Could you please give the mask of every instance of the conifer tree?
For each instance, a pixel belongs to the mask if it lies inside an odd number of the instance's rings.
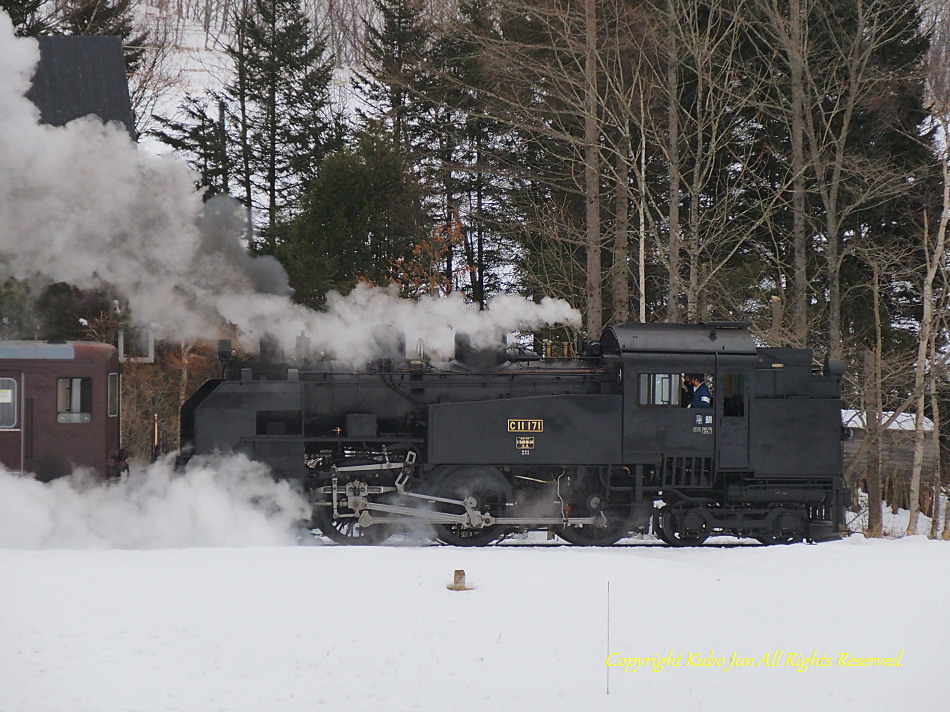
[[[10,16],[16,35],[21,36],[34,36],[50,32],[53,22],[45,11],[46,0],[0,0],[0,10],[4,11]]]
[[[393,143],[409,155],[419,139],[421,116],[426,109],[420,97],[424,95],[425,65],[430,43],[430,33],[422,18],[420,0],[373,0],[379,17],[379,27],[368,20],[364,21],[366,52],[365,66],[356,76],[355,87],[369,106],[371,111],[359,110],[363,120],[381,121],[391,132]]]
[[[277,250],[275,228],[280,220],[280,211],[294,204],[313,177],[324,156],[340,142],[339,122],[332,116],[329,96],[332,62],[326,56],[324,40],[315,35],[297,0],[254,0],[239,17],[233,43],[227,50],[235,65],[235,78],[225,91],[229,104],[231,142],[234,152],[235,176],[250,207],[261,208],[267,215],[265,249],[273,253]]]
[[[835,358],[843,358],[853,342],[873,339],[868,298],[855,298],[870,284],[870,272],[855,256],[876,244],[891,249],[913,237],[915,229],[906,216],[923,211],[932,160],[921,131],[926,121],[919,68],[929,46],[915,0],[865,0],[847,5],[827,0],[798,0],[788,3],[771,0],[760,5],[763,15],[756,18],[759,72],[771,80],[764,85],[763,116],[777,161],[772,168],[795,177],[794,201],[771,222],[782,234],[784,225],[791,226],[792,246],[779,242],[777,248],[791,253],[794,262],[777,252],[775,261],[792,286],[789,313],[793,343],[823,346]],[[774,182],[792,184],[792,179],[778,177]]]
[[[302,211],[292,222],[278,226],[284,241],[278,248],[278,256],[287,267],[297,301],[318,307],[329,289],[348,291],[361,279],[376,284],[403,283],[403,274],[425,232],[426,220],[421,201],[422,190],[404,165],[401,152],[395,149],[387,132],[376,125],[358,135],[354,149],[333,154],[325,159],[302,202]]]
[[[388,260],[395,257],[401,266],[389,277],[410,290],[421,285],[419,274],[431,272],[436,262],[443,262],[435,269],[445,277],[434,281],[451,290],[452,241],[441,239],[450,233],[445,229],[454,212],[445,175],[439,171],[438,162],[444,159],[453,139],[444,123],[445,113],[428,97],[433,74],[430,65],[433,38],[431,26],[424,20],[420,0],[374,0],[375,20],[364,19],[365,59],[354,80],[354,87],[366,107],[357,109],[362,125],[361,151],[368,149],[391,167],[399,167],[405,174],[397,179],[394,175],[378,187],[385,194],[384,201],[391,206],[386,212],[397,221],[380,234],[393,236],[396,241],[390,245],[388,236],[380,244]],[[414,203],[406,210],[392,210],[409,193]],[[438,227],[431,234],[426,226],[434,221]],[[391,264],[378,267],[391,270]]]
[[[189,164],[199,175],[195,188],[202,191],[205,201],[217,193],[229,193],[229,169],[227,137],[224,122],[224,102],[217,95],[209,94],[205,100],[187,96],[179,109],[183,116],[179,118],[154,117],[162,128],[149,132],[154,136],[186,158]],[[218,108],[218,117],[209,112],[209,106]]]
[[[444,198],[442,221],[448,225],[457,224],[461,229],[461,255],[468,278],[468,292],[473,302],[484,308],[488,291],[494,288],[492,272],[497,260],[497,251],[501,238],[497,230],[499,204],[504,202],[502,182],[493,174],[494,156],[502,130],[497,121],[491,118],[491,87],[495,80],[480,51],[480,43],[489,39],[498,39],[494,22],[492,0],[464,0],[459,7],[459,15],[438,28],[430,57],[431,77],[427,82],[429,98],[435,108],[435,120],[423,125],[431,134],[425,142],[436,150],[434,172]]]
[[[59,31],[73,35],[94,35],[117,36],[122,37],[127,73],[134,73],[141,61],[149,38],[148,33],[137,28],[135,22],[135,0],[66,0],[61,8],[57,24]]]

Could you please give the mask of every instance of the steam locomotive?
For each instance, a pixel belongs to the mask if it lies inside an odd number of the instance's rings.
[[[372,543],[399,531],[419,529],[449,545],[486,545],[517,531],[545,530],[577,545],[609,545],[631,534],[652,531],[669,545],[696,545],[713,535],[752,537],[768,544],[841,537],[850,496],[843,482],[840,411],[841,364],[826,361],[822,369],[813,369],[811,350],[757,347],[745,323],[707,323],[696,325],[630,324],[607,328],[599,342],[588,342],[578,358],[550,358],[524,350],[478,350],[461,341],[453,360],[439,363],[396,356],[357,370],[331,361],[300,359],[282,364],[231,361],[222,379],[207,381],[181,410],[181,459],[221,451],[241,452],[270,466],[276,477],[295,479],[313,500],[313,524],[338,543]],[[683,374],[699,375],[711,392],[711,407],[690,407]]]

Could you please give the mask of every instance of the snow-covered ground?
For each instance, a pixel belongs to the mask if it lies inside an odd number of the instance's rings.
[[[11,512],[28,510],[41,526],[0,529],[0,647],[0,711],[13,712],[360,710],[754,710],[898,710],[939,690],[950,626],[945,610],[950,581],[950,544],[917,538],[871,541],[859,535],[838,543],[766,547],[715,540],[698,549],[672,549],[633,539],[606,550],[547,545],[540,536],[481,550],[391,544],[377,548],[279,545],[270,528],[287,526],[274,511],[286,493],[267,494],[254,472],[242,474],[237,490],[204,466],[176,481],[160,465],[104,492],[76,482],[48,486],[0,472],[0,519],[11,522]],[[264,546],[224,547],[213,531],[238,528],[233,541]],[[455,569],[465,569],[471,591],[448,591]],[[249,492],[269,510],[256,521],[243,502]],[[899,657],[900,665],[847,666],[841,662]],[[670,661],[660,671],[629,660],[658,655]],[[118,531],[138,527],[150,534],[121,536]],[[170,545],[159,523],[177,530]],[[816,659],[799,667],[789,655]],[[733,657],[755,665],[730,666]],[[711,658],[723,664],[698,665]]]

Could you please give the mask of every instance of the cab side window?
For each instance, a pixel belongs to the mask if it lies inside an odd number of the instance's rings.
[[[680,375],[664,373],[640,373],[638,382],[639,390],[638,405],[643,407],[679,405],[680,391]]]
[[[747,378],[745,374],[733,373],[727,373],[722,375],[719,389],[722,400],[724,417],[744,417],[746,413],[746,398]]]

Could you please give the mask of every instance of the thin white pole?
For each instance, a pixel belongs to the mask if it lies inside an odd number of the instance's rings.
[[[606,616],[606,654],[605,658],[606,676],[606,694],[609,695],[609,688],[610,666],[606,664],[606,660],[609,659],[610,651],[610,583],[608,580],[607,585]]]

